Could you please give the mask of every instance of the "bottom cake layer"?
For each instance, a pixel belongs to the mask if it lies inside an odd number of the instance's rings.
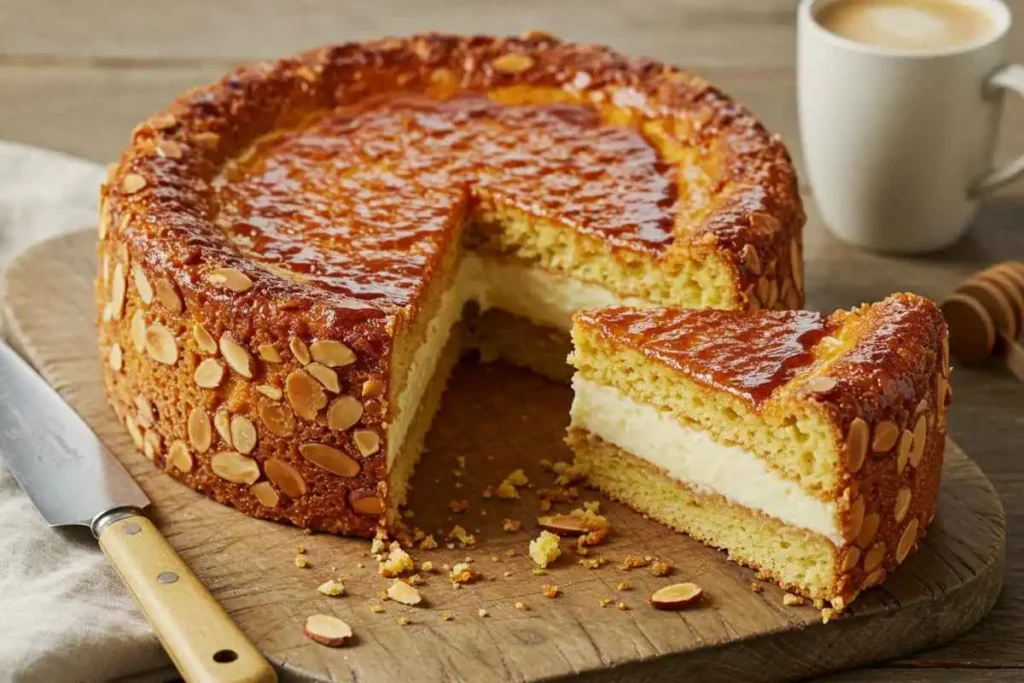
[[[776,519],[731,503],[722,496],[700,493],[669,477],[659,468],[580,428],[571,428],[567,440],[576,457],[576,462],[587,469],[590,482],[605,494],[624,503],[642,514],[713,547],[727,551],[730,559],[757,570],[783,587],[811,598],[830,599],[838,595],[837,550],[831,541],[822,535],[788,525]]]

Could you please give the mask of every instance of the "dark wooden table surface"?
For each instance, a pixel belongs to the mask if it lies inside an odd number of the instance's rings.
[[[41,145],[103,162],[113,160],[138,121],[188,87],[213,80],[238,62],[283,55],[322,43],[434,29],[458,32],[516,33],[538,27],[572,40],[610,44],[620,50],[679,64],[713,82],[753,109],[771,129],[781,134],[802,168],[795,107],[795,2],[791,0],[377,0],[266,0],[256,3],[239,0],[136,0],[0,0],[0,138]],[[957,368],[953,375],[955,407],[950,416],[950,434],[986,471],[1003,499],[1010,533],[1004,591],[991,614],[972,631],[943,647],[877,668],[836,674],[829,681],[889,680],[901,683],[951,681],[1024,681],[1024,533],[1024,386],[996,367]],[[893,291],[910,290],[941,299],[962,277],[996,260],[1024,258],[1024,181],[1001,191],[985,204],[970,235],[952,248],[929,257],[901,258],[873,255],[842,244],[826,233],[815,210],[812,187],[803,184],[809,219],[805,234],[809,307],[828,309],[880,298]],[[1024,151],[1024,102],[1007,102],[997,155],[1000,160]],[[1024,62],[1024,0],[1008,2],[1020,19],[1010,38],[1010,59]]]

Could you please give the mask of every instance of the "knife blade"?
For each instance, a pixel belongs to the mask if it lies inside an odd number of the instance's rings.
[[[88,525],[105,554],[135,598],[183,678],[191,683],[272,683],[278,680],[273,669],[142,511],[151,501],[117,459],[108,451],[82,418],[25,362],[11,348],[0,341],[0,457],[50,526]]]
[[[8,345],[0,344],[0,451],[8,469],[50,526],[81,525],[89,526],[107,512],[124,507],[145,508],[150,502],[146,495],[117,459],[107,450],[80,416],[24,361]]]

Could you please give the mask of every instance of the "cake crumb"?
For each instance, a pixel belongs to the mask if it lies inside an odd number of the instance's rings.
[[[547,512],[551,511],[552,507],[551,501],[547,500],[540,500],[538,506],[539,511],[543,512]]]
[[[627,611],[631,608],[625,603],[620,601],[616,604],[616,608],[621,611]]]
[[[529,547],[529,555],[536,565],[542,568],[545,568],[559,557],[561,553],[560,546],[560,538],[556,535],[547,531],[542,531],[538,537],[530,542]]]
[[[625,580],[621,580],[617,585],[617,590],[622,591],[628,591],[632,589],[631,584]]]
[[[371,544],[370,553],[375,556],[382,555],[386,552],[388,545],[387,543],[388,539],[387,533],[382,529],[378,529],[374,538]]]
[[[434,572],[434,565],[432,561],[423,561],[420,565],[420,570],[424,572]]]
[[[469,502],[466,500],[453,500],[448,502],[448,509],[454,513],[463,513],[467,511],[469,507]]]
[[[426,550],[435,549],[439,547],[433,534],[425,536],[419,545],[420,549]]]
[[[297,568],[308,568],[310,565],[308,559],[305,555],[295,555],[294,563]]]
[[[627,571],[637,568],[645,567],[650,564],[650,558],[646,558],[635,554],[630,554],[625,557],[620,565],[620,569]]]
[[[515,486],[526,486],[529,482],[528,478],[522,469],[517,469],[506,476],[505,481]]]
[[[585,558],[578,560],[578,564],[590,570],[597,569],[610,561],[602,555],[595,558]]]
[[[481,607],[478,611],[478,616],[482,618],[490,616],[487,610]]]
[[[755,580],[756,581],[751,581],[750,585],[750,589],[755,593],[762,593],[764,589],[762,584]]]
[[[614,599],[610,597],[606,597],[600,599],[599,603],[602,608],[606,607],[614,602]]]
[[[546,569],[536,567],[532,569],[532,574],[535,576],[540,576],[545,575],[548,573]]]
[[[304,545],[297,545],[295,548],[295,552],[298,554],[304,554],[308,551]]]
[[[517,601],[514,606],[516,610],[525,611],[530,611],[529,607],[525,602]]]
[[[520,520],[516,520],[508,518],[505,518],[503,522],[503,530],[507,532],[516,532],[522,529],[522,523]]]
[[[378,571],[381,576],[389,578],[397,577],[401,574],[415,569],[415,564],[412,558],[406,551],[401,548],[400,544],[396,541],[391,543],[390,548],[390,552],[385,560],[380,561]]]
[[[483,489],[481,494],[484,499],[490,499],[494,494],[494,487],[489,485]]]
[[[801,606],[805,604],[806,600],[801,596],[786,592],[783,596],[783,604],[786,606]]]
[[[402,516],[406,519],[410,519],[414,517],[414,511],[410,509],[404,509],[402,512]]]
[[[822,608],[820,614],[821,612],[822,623],[825,624],[829,623],[838,614],[835,610],[831,608]]]
[[[825,605],[824,600],[820,598],[815,598],[813,601],[813,605],[816,609],[820,610],[824,609]]]
[[[456,456],[456,460],[458,464],[458,465],[461,469],[465,469],[466,467],[466,456],[465,456],[459,455],[461,456]]]
[[[502,481],[494,490],[494,495],[500,498],[510,500],[519,498],[518,490],[512,485],[506,481]]]
[[[454,619],[454,615],[452,613],[448,612],[443,612],[440,618],[444,621],[451,621]]]
[[[544,584],[542,587],[542,591],[545,596],[550,599],[557,598],[561,593],[560,589],[557,585],[549,584]]]
[[[326,596],[337,597],[344,595],[346,590],[344,583],[333,580],[328,580],[320,585],[317,589],[318,592]]]
[[[507,578],[511,577],[513,574],[514,573],[510,570],[506,570],[503,574],[504,577]]]
[[[511,557],[515,556],[515,554],[516,554],[514,549],[508,548],[510,549],[506,549],[505,554],[506,556]]]
[[[650,573],[656,577],[663,577],[668,575],[673,571],[673,567],[669,563],[658,561],[651,564]]]
[[[406,626],[410,624],[412,622],[409,618],[402,616],[404,617],[399,617],[396,621],[397,624],[401,626]]]
[[[482,575],[467,563],[463,562],[453,566],[450,572],[450,578],[455,585],[473,583],[480,579]]]
[[[552,471],[553,467],[553,463],[547,459],[541,459],[538,464],[546,471]]]
[[[551,468],[554,473],[558,474],[562,474],[565,470],[569,468],[570,464],[564,461],[557,461],[553,463]]]
[[[374,603],[369,605],[369,610],[373,613],[383,613],[384,611],[383,606]]]
[[[466,548],[465,547],[476,545],[476,540],[474,535],[468,533],[464,528],[456,524],[448,534],[446,538],[458,540],[460,547]]]
[[[588,511],[597,515],[600,511],[600,501],[595,500],[593,501],[587,501],[583,502],[583,508]]]
[[[555,481],[556,485],[565,486],[582,481],[587,477],[587,466],[580,464],[574,464],[564,468]]]
[[[406,579],[406,583],[407,583],[411,586],[417,586],[424,585],[426,582],[424,578],[418,574],[413,574]]]

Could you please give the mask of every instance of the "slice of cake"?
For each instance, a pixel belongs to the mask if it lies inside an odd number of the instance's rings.
[[[731,558],[771,577],[783,587],[841,608],[863,590],[879,583],[911,553],[933,516],[943,458],[949,370],[947,332],[941,313],[931,301],[904,293],[874,304],[825,316],[805,311],[729,311],[618,307],[580,311],[573,319],[574,398],[568,441],[594,486],[638,511],[706,543],[727,550]]]

